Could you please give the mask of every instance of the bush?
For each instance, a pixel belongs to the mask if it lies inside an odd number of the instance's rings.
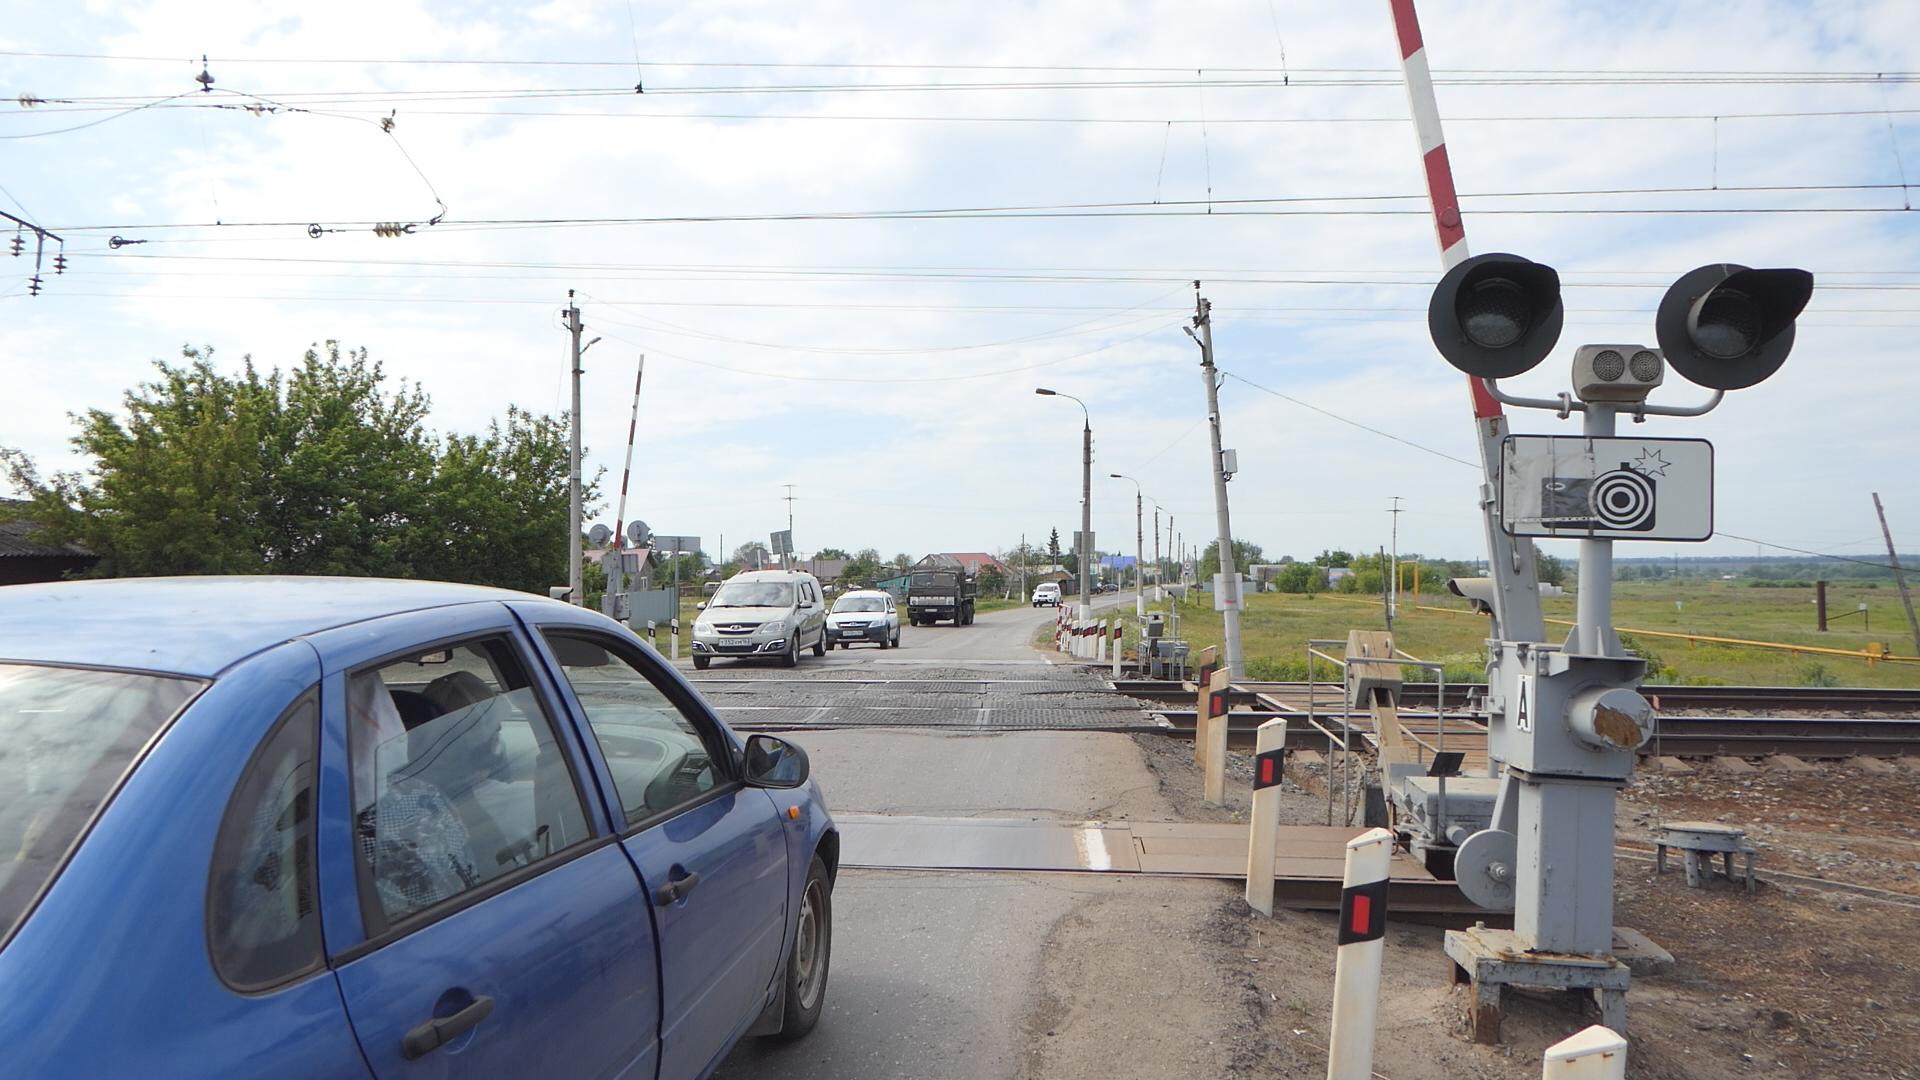
[[[1303,682],[1308,680],[1308,669],[1305,659],[1278,659],[1266,657],[1253,657],[1246,660],[1247,673],[1250,680],[1269,682]],[[1316,658],[1313,663],[1313,677],[1315,681],[1337,683],[1342,682],[1338,666]]]
[[[1800,685],[1812,687],[1831,687],[1840,685],[1840,678],[1820,662],[1812,662],[1805,666],[1800,677]]]
[[[1661,669],[1665,666],[1662,657],[1634,636],[1623,632],[1616,632],[1621,646],[1646,662],[1650,673]]]

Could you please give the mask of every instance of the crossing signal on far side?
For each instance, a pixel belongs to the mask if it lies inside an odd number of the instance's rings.
[[[1658,309],[1655,325],[1657,339],[1669,365],[1684,378],[1709,389],[1730,390],[1752,386],[1771,376],[1784,362],[1794,343],[1796,319],[1808,303],[1813,286],[1812,274],[1802,269],[1752,269],[1734,264],[1711,264],[1684,275],[1669,288]]]

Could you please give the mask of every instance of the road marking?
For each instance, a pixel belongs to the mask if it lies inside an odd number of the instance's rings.
[[[1097,823],[1089,823],[1089,827],[1080,830],[1076,837],[1084,868],[1103,872],[1112,868],[1111,858],[1106,845],[1103,829],[1097,827]]]

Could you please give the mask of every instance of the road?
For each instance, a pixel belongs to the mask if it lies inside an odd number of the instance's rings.
[[[815,1033],[796,1043],[752,1042],[739,1048],[718,1072],[721,1079],[800,1078],[807,1080],[999,1080],[1029,1073],[1064,1014],[1059,996],[1050,990],[1049,968],[1080,954],[1061,939],[1098,910],[1104,927],[1126,925],[1121,909],[1203,920],[1223,896],[1219,882],[1121,880],[1091,875],[844,870],[835,889],[835,939],[826,1013]],[[950,816],[1168,819],[1171,811],[1130,736],[1088,731],[971,731],[973,709],[958,707],[912,716],[915,727],[873,726],[797,732],[836,812]],[[978,678],[1000,688],[992,693],[1048,701],[1085,684],[1077,671],[1027,644],[1054,612],[1022,608],[982,614],[971,627],[904,627],[901,649],[855,648],[804,659],[796,671],[726,663],[690,676],[717,701],[740,702],[746,693],[777,696],[778,709],[844,709],[849,678],[905,684]],[[1137,984],[1157,994],[1180,978],[1163,975]],[[1057,1062],[1047,1076],[1079,1075]],[[886,692],[885,683],[873,683],[861,695]]]

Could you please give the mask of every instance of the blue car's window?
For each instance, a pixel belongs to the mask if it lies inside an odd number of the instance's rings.
[[[0,664],[0,942],[5,940],[62,863],[67,852],[154,735],[206,684],[201,681],[136,673],[18,664]]]
[[[712,789],[718,780],[709,749],[698,727],[632,662],[613,650],[612,642],[595,636],[548,629],[544,634],[581,706],[609,767],[627,824],[634,824],[669,810]]]
[[[363,881],[363,911],[371,933],[586,839],[589,833],[578,793],[552,727],[508,641],[495,638],[438,649],[353,675],[348,685],[349,743],[356,833]]]
[[[292,707],[265,740],[236,787],[218,835],[209,880],[207,919],[209,946],[215,969],[230,986],[243,991],[261,990],[320,968],[324,957],[315,888],[315,770],[318,706],[310,693]]]

